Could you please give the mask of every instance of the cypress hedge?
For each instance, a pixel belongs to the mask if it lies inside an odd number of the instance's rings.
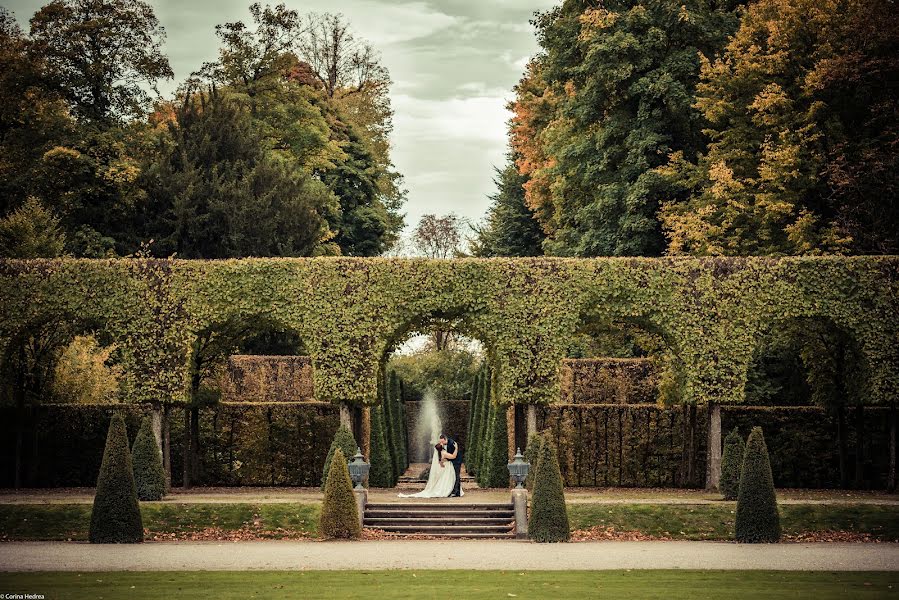
[[[401,472],[399,468],[398,451],[396,444],[395,417],[394,416],[395,408],[391,394],[392,389],[391,384],[390,377],[385,377],[381,391],[382,422],[386,447],[387,455],[393,477],[394,484]],[[372,454],[374,457],[374,450]]]
[[[371,466],[369,474],[369,483],[370,487],[386,488],[393,487],[395,482],[394,478],[392,461],[386,446],[384,420],[382,406],[377,406],[370,409],[371,436],[370,441],[370,460]]]
[[[326,481],[319,525],[319,535],[324,538],[355,539],[361,537],[361,529],[357,507],[347,466],[347,462],[341,449],[337,448],[332,459],[332,464],[334,468],[329,470],[328,477]]]
[[[138,543],[143,541],[143,528],[125,423],[122,415],[117,413],[111,419],[94,499],[89,530],[89,542],[94,543]]]
[[[555,444],[547,436],[540,444],[528,526],[528,532],[531,539],[537,542],[567,542],[570,538],[570,532],[561,474]]]
[[[479,416],[477,461],[476,466],[479,484],[489,450],[493,412],[493,408],[490,398],[490,388],[488,384],[490,378],[489,368],[484,370],[481,383]]]
[[[736,500],[738,496],[742,465],[745,446],[743,439],[739,434],[738,428],[735,427],[725,438],[721,466],[721,472],[719,488],[725,500]]]
[[[535,479],[540,453],[544,438],[549,434],[542,432],[538,432],[532,438],[528,440],[527,446],[524,455],[525,462],[529,463],[530,467],[525,482],[525,486],[527,490],[532,491]]]
[[[468,448],[465,455],[465,464],[467,472],[471,475],[476,475],[478,462],[479,437],[478,433],[479,429],[479,414],[481,398],[480,394],[482,370],[476,374],[472,390],[471,399],[469,407],[469,411]]]
[[[508,445],[506,415],[506,406],[494,406],[491,411],[492,417],[489,438],[486,448],[486,453],[483,458],[480,468],[478,482],[481,487],[508,487],[509,483],[508,462]]]
[[[359,447],[352,433],[346,427],[341,425],[336,432],[324,464],[322,478],[322,483],[321,485],[323,492],[327,482],[329,471],[335,452],[339,448],[343,453],[344,457],[353,457]]]
[[[161,452],[152,431],[151,417],[145,416],[142,420],[140,428],[132,448],[132,454],[133,470],[138,499],[142,501],[153,501],[162,499],[166,492],[166,476],[162,462]]]
[[[735,537],[738,542],[753,543],[769,543],[779,541],[781,533],[779,514],[768,453],[761,427],[753,427],[745,447],[737,501],[735,527]]]

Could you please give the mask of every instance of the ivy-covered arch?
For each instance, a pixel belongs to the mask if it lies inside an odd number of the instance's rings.
[[[465,259],[453,260],[333,258],[206,261],[161,260],[157,259],[0,261],[0,338],[5,345],[30,321],[58,311],[81,311],[103,320],[123,349],[129,401],[148,403],[184,401],[191,336],[223,318],[260,314],[298,330],[313,361],[315,395],[319,400],[366,405],[376,401],[379,364],[392,337],[423,316],[445,313],[463,316],[467,325],[489,337],[496,356],[498,396],[501,402],[519,404],[550,403],[558,398],[560,361],[582,313],[589,308],[598,315],[646,317],[678,342],[684,370],[682,400],[691,403],[740,403],[753,349],[766,324],[787,316],[824,315],[853,332],[870,366],[869,403],[895,402],[899,388],[899,294],[898,257],[797,257],[793,258],[641,259]]]

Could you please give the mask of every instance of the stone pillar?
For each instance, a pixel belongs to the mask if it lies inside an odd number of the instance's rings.
[[[527,404],[527,437],[528,443],[537,432],[537,423],[536,406],[533,404]]]
[[[514,510],[515,520],[515,533],[517,539],[528,539],[528,517],[527,510],[528,494],[526,489],[522,488],[513,488],[511,491],[512,502]]]
[[[340,402],[339,407],[340,421],[340,425],[347,428],[349,431],[353,432],[353,417],[351,405],[347,402]]]
[[[355,488],[353,489],[355,499],[360,527],[363,527],[365,509],[367,504],[367,489],[363,488]]]
[[[721,408],[719,404],[710,402],[708,406],[708,427],[707,450],[706,475],[706,490],[717,490],[719,486],[721,471],[722,445],[721,430]]]

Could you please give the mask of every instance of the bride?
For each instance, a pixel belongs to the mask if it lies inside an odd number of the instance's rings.
[[[446,453],[443,445],[438,443],[435,448],[431,464],[427,483],[423,491],[412,494],[398,494],[399,497],[410,498],[425,498],[448,497],[453,490],[455,483],[455,470],[452,465],[448,465],[444,457]],[[460,496],[465,495],[460,486]]]

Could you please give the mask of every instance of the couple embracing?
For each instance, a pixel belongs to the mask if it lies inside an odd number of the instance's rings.
[[[399,494],[400,497],[432,498],[437,497],[458,497],[465,494],[461,489],[460,472],[462,461],[461,447],[456,441],[450,438],[445,434],[441,434],[435,447],[426,486],[423,491],[413,494]]]

